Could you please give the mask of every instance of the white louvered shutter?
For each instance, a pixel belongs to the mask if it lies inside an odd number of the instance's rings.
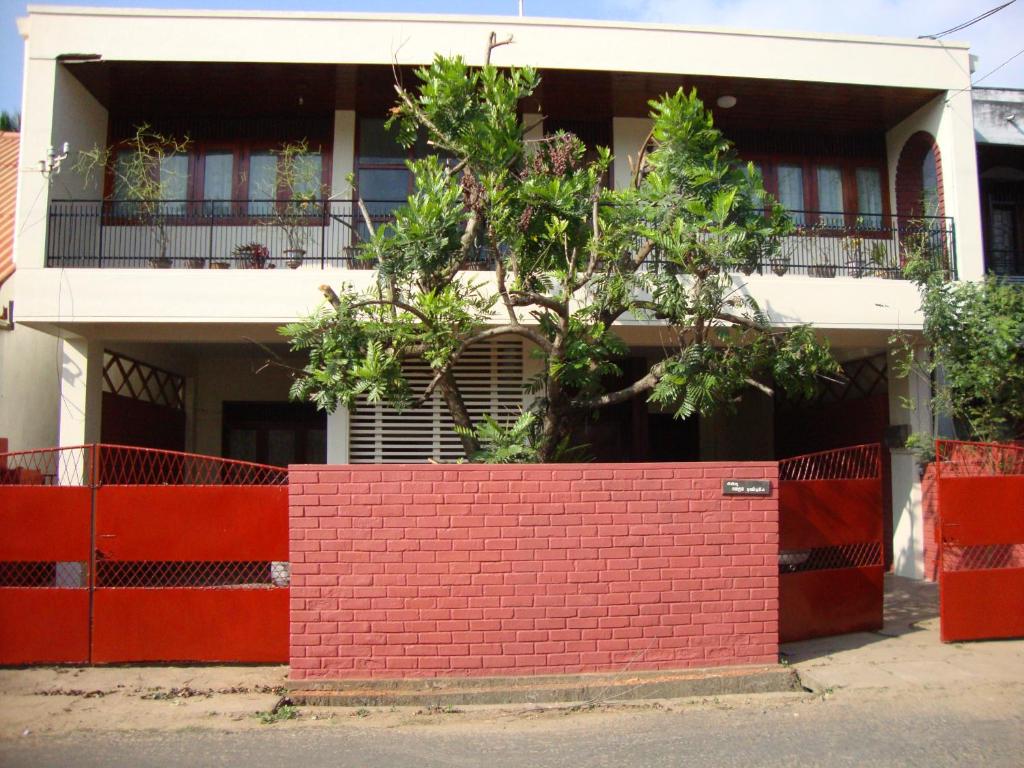
[[[447,462],[463,457],[461,442],[453,430],[451,419],[442,399],[436,394],[421,407],[399,413],[393,409],[360,401],[350,420],[349,456],[352,463],[422,463],[431,458]],[[524,402],[523,383],[523,346],[519,340],[499,341],[474,346],[461,359],[453,370],[471,417],[475,420],[487,413],[502,422],[517,418]],[[433,377],[427,363],[418,362],[407,364],[406,373],[412,392],[422,392]]]

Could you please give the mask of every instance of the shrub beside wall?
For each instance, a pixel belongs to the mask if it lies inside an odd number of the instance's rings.
[[[290,472],[291,598],[291,677],[297,679],[549,674],[776,662],[778,646],[778,518],[777,467],[774,462],[731,463],[580,465],[298,466]],[[771,479],[771,497],[722,496],[722,483],[726,479]]]

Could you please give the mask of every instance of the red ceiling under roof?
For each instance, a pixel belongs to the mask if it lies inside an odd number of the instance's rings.
[[[19,145],[19,133],[3,132],[0,136],[0,286],[14,272],[13,253],[13,246],[15,226],[15,210]]]

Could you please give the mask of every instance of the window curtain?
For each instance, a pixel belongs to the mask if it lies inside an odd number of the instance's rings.
[[[820,221],[824,226],[833,227],[842,227],[844,223],[844,217],[842,175],[840,168],[823,166],[817,168],[818,200],[818,209],[821,214]]]
[[[862,226],[873,229],[882,229],[882,195],[880,174],[878,170],[873,168],[857,168],[856,173],[857,196],[858,206],[858,217]]]
[[[796,224],[805,225],[802,170],[800,166],[786,165],[780,165],[777,170],[779,201],[790,214]]]

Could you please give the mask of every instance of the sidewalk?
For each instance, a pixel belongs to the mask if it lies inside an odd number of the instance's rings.
[[[890,575],[886,575],[884,628],[877,632],[851,634],[786,644],[781,647],[782,658],[795,668],[804,686],[816,692],[844,689],[962,689],[968,687],[992,685],[1024,685],[1024,640],[994,641],[942,644],[939,639],[938,585]]]

